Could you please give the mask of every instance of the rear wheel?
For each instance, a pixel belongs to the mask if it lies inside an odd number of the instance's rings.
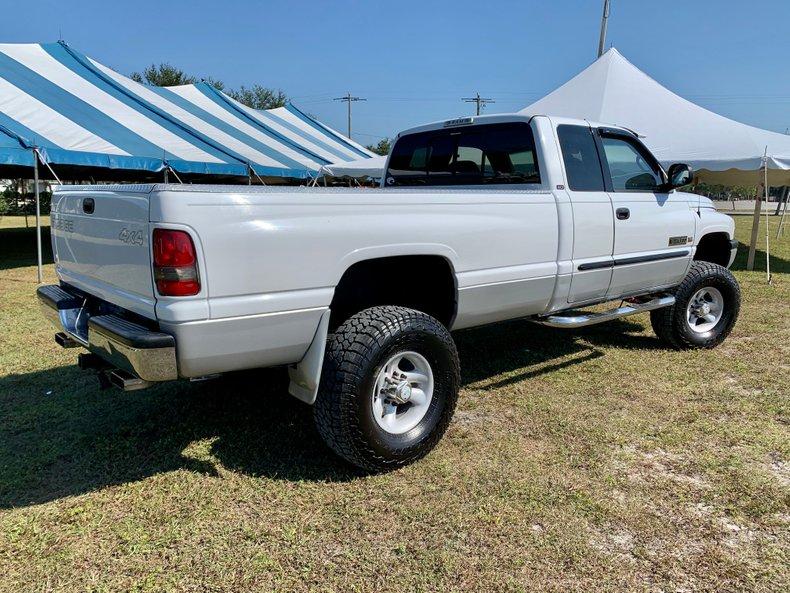
[[[427,454],[442,437],[454,412],[460,381],[457,351],[448,330],[437,320],[427,314],[401,307],[387,306],[367,309],[346,320],[332,336],[327,347],[320,389],[314,408],[314,417],[319,433],[334,452],[353,464],[370,471],[380,471],[408,464]]]
[[[730,333],[738,317],[740,306],[740,290],[737,282],[729,270],[719,265],[707,262],[694,261],[684,281],[677,287],[674,294],[676,301],[673,306],[656,310],[651,312],[651,324],[657,336],[671,347],[679,349],[704,348],[713,348],[722,342]]]

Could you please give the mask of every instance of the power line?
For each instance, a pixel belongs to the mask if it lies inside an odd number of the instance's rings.
[[[354,96],[349,92],[345,96],[341,97],[334,98],[333,101],[338,101],[347,102],[348,110],[348,130],[347,137],[352,140],[352,103],[359,101],[366,101],[367,99]]]
[[[333,96],[338,94],[338,92],[323,92],[319,93],[315,93],[302,95],[293,95],[289,97],[292,99],[331,99]]]
[[[356,132],[357,136],[364,136],[373,138],[377,138],[381,139],[386,138],[390,138],[391,136],[392,135],[388,135],[376,134],[368,133]]]
[[[471,102],[476,103],[476,114],[479,116],[483,107],[489,103],[495,103],[495,100],[488,98],[482,98],[478,92],[474,97],[470,97],[460,99],[464,102],[472,103]]]

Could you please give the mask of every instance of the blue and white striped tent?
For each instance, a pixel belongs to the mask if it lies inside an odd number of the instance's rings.
[[[292,105],[266,111],[250,109],[206,83],[165,88],[142,85],[59,42],[48,44],[0,44],[0,166],[31,167],[34,161],[33,148],[37,148],[41,158],[58,172],[58,168],[78,167],[82,170],[113,171],[116,176],[157,173],[169,169],[182,175],[216,175],[226,177],[260,177],[298,180],[314,176],[324,164],[348,162],[374,156],[371,152],[310,117]]]

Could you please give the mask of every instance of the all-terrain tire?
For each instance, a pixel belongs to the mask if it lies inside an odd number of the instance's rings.
[[[457,350],[448,330],[436,319],[422,312],[398,306],[380,306],[364,310],[347,319],[328,340],[319,391],[314,407],[314,418],[319,433],[330,448],[347,461],[368,471],[378,472],[406,465],[426,455],[441,439],[453,415],[458,395],[460,376]],[[387,360],[401,352],[417,352],[429,363],[433,376],[433,394],[428,409],[418,424],[403,434],[393,434],[384,430],[374,419],[373,394],[377,378]]]
[[[661,341],[675,349],[687,349],[714,348],[726,339],[734,326],[739,314],[741,298],[739,285],[729,270],[722,266],[710,262],[694,261],[682,283],[674,290],[675,302],[673,306],[651,311],[651,324],[654,331]],[[723,297],[723,310],[716,324],[707,331],[699,332],[693,330],[688,320],[688,308],[692,299],[704,288],[713,288]]]

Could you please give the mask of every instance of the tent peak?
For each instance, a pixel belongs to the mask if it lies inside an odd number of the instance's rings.
[[[594,62],[592,63],[600,62],[604,62],[609,65],[617,63],[620,64],[625,64],[635,69],[639,70],[639,68],[629,61],[627,57],[615,47],[611,47]]]
[[[519,113],[552,115],[615,124],[637,131],[646,136],[646,143],[656,157],[664,163],[685,162],[697,169],[706,171],[706,178],[729,182],[756,178],[753,172],[762,168],[767,145],[769,176],[772,184],[783,184],[790,180],[790,137],[737,122],[688,101],[664,86],[611,47],[606,53],[555,90],[523,109]]]

